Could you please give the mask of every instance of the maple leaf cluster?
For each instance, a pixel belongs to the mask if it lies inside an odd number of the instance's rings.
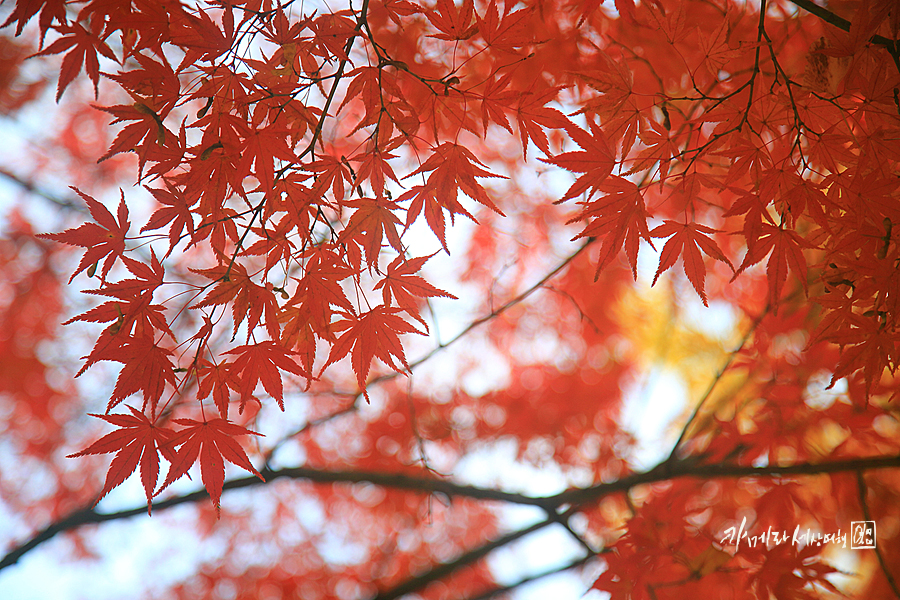
[[[453,455],[510,427],[522,441],[520,458],[548,457],[603,482],[634,473],[615,451],[634,442],[619,428],[622,391],[640,362],[615,340],[638,340],[652,318],[626,305],[642,271],[639,256],[658,251],[652,286],[668,277],[707,305],[724,301],[753,326],[728,363],[735,390],[705,394],[669,457],[727,463],[739,477],[783,459],[859,458],[860,445],[808,423],[854,423],[872,449],[897,450],[873,423],[890,419],[900,348],[900,247],[892,237],[900,216],[900,19],[891,1],[835,2],[831,12],[804,0],[650,2],[571,0],[509,2],[372,0],[328,10],[272,0],[84,2],[18,0],[4,24],[38,39],[33,58],[60,57],[56,101],[76,95],[81,71],[116,135],[96,158],[113,164],[131,154],[152,209],[146,223],[132,223],[131,192],[121,192],[115,214],[91,190],[75,189],[91,220],[38,238],[84,249],[68,282],[89,280],[86,294],[103,300],[67,321],[100,324],[78,375],[103,362],[122,364],[103,413],[92,415],[116,428],[71,457],[115,453],[96,503],[138,470],[148,504],[198,464],[203,485],[218,508],[229,462],[264,480],[271,465],[255,469],[247,453],[254,420],[266,403],[288,412],[297,392],[370,400],[370,386],[421,364],[407,357],[409,347],[434,332],[433,301],[460,296],[427,263],[438,254],[456,253],[449,231],[459,218],[474,227],[463,278],[489,287],[488,314],[463,332],[494,319],[488,339],[509,354],[515,383],[478,399],[456,390],[451,403],[429,402],[408,390],[403,400],[409,422],[405,438],[386,422],[360,424],[358,464],[403,471],[397,448],[447,443]],[[595,586],[619,598],[663,598],[722,584],[730,565],[741,564],[743,597],[806,596],[812,586],[832,588],[815,550],[806,549],[777,563],[770,555],[727,553],[701,525],[722,526],[740,505],[728,497],[768,497],[796,515],[797,498],[786,501],[777,485],[722,484],[699,499],[672,482],[646,497],[638,517],[631,499],[611,518],[600,509],[584,508],[601,538],[628,522],[625,534],[605,540],[612,553]],[[579,376],[515,358],[514,348],[531,335],[528,318],[495,318],[520,309],[538,323],[552,319],[584,363]],[[506,266],[523,278],[560,248],[584,243],[538,284],[517,295],[494,285]],[[845,385],[847,401],[819,408],[802,399],[824,372],[827,386]],[[544,508],[560,519],[584,504],[563,494]],[[304,450],[310,464],[333,465],[338,459],[312,440]],[[504,266],[499,231],[510,221],[518,236]],[[517,306],[539,288],[557,293],[538,308]],[[677,506],[678,526],[660,527],[666,507]],[[559,440],[546,451],[528,450],[528,440]],[[760,510],[757,526],[785,519]],[[423,229],[438,251],[421,250]],[[396,573],[417,572],[413,559]]]

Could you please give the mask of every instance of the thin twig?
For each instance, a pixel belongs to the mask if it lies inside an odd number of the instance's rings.
[[[865,481],[864,474],[864,470],[861,469],[856,472],[859,497],[865,521],[872,521],[871,515],[866,498],[867,487]],[[887,567],[883,554],[876,544],[874,550],[881,569],[896,597],[900,600],[900,590],[896,581],[893,575]]]

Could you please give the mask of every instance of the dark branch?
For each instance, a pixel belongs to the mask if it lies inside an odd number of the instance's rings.
[[[727,477],[784,477],[847,472],[900,467],[900,456],[851,459],[824,463],[807,463],[788,466],[772,466],[758,467],[723,464],[697,464],[690,461],[666,461],[648,472],[637,473],[613,482],[601,484],[587,488],[571,490],[552,496],[536,497],[493,489],[459,484],[437,479],[390,473],[375,473],[355,471],[325,471],[301,467],[262,471],[265,482],[255,477],[246,477],[225,482],[224,491],[264,485],[279,478],[300,479],[321,483],[369,483],[385,487],[446,496],[537,506],[549,511],[568,504],[579,506],[594,503],[608,495],[629,490],[635,486],[685,477],[708,479]],[[0,570],[13,565],[25,554],[61,533],[77,529],[85,525],[129,518],[144,514],[146,510],[144,506],[112,513],[98,513],[92,508],[83,508],[37,532],[30,539],[11,550],[0,562]],[[196,503],[209,497],[204,490],[167,499],[154,504],[157,512],[187,503]],[[499,546],[493,541],[460,557],[460,562],[449,563],[441,568],[454,564],[461,566],[468,564]],[[542,526],[560,522],[575,511],[571,508],[544,521]],[[514,533],[516,539],[537,529],[528,528]]]
[[[851,27],[851,22],[823,7],[816,4],[811,0],[790,0],[797,6],[813,14],[828,23],[848,33]],[[896,47],[896,42],[879,35],[875,35],[869,40],[873,43],[883,46],[893,51]]]
[[[25,191],[44,199],[60,207],[82,213],[86,212],[84,203],[69,199],[63,199],[56,196],[39,187],[33,183],[18,176],[2,167],[0,167],[0,176],[17,185]]]
[[[865,480],[864,472],[861,470],[857,472],[857,480],[858,490],[864,521],[873,521],[866,498],[867,488]],[[876,545],[874,549],[881,569],[887,580],[896,598],[900,599],[900,589],[893,575],[887,565],[882,551]]]
[[[443,480],[392,473],[378,473],[355,471],[326,471],[302,467],[274,470],[265,469],[261,471],[265,482],[255,477],[247,477],[227,481],[223,487],[224,491],[260,486],[282,478],[299,479],[320,483],[369,483],[389,488],[433,494],[441,494],[450,498],[464,498],[538,506],[552,511],[553,501],[548,498],[537,498],[509,492],[454,483]],[[0,570],[13,565],[25,554],[60,533],[76,529],[84,525],[129,518],[147,513],[147,507],[137,507],[132,509],[109,513],[99,513],[93,508],[82,508],[62,519],[51,524],[11,551],[0,562]],[[207,492],[203,490],[153,503],[153,509],[158,512],[186,503],[195,503],[208,498]]]
[[[612,493],[627,491],[636,486],[651,483],[656,483],[686,477],[705,479],[754,477],[761,478],[817,475],[844,472],[857,472],[865,470],[891,468],[900,468],[900,456],[882,456],[880,457],[858,458],[819,463],[806,463],[784,466],[773,465],[757,467],[732,464],[699,464],[689,458],[681,461],[667,461],[646,472],[637,473],[610,483],[605,483],[582,489],[568,490],[550,498],[558,506],[565,504],[581,505],[595,502]]]
[[[435,566],[430,570],[421,575],[410,579],[376,596],[373,600],[393,600],[420,589],[431,583],[445,578],[459,568],[469,565],[483,558],[496,549],[507,545],[519,539],[544,528],[557,522],[557,520],[552,518],[536,523],[529,527],[516,531],[462,554],[453,561]]]

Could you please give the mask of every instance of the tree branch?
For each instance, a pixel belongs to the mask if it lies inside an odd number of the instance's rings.
[[[373,600],[393,600],[422,588],[431,583],[447,577],[459,568],[469,565],[483,558],[496,549],[507,545],[519,539],[558,522],[555,518],[550,518],[534,524],[528,527],[511,533],[464,553],[450,562],[434,566],[431,570],[427,571],[421,575],[414,577],[388,590],[377,595]]]
[[[866,498],[867,488],[863,470],[859,470],[856,475],[861,507],[863,512],[863,517],[865,521],[872,521],[871,515]],[[876,545],[874,550],[881,569],[887,580],[896,598],[900,599],[900,589],[893,575],[887,565],[882,552]]]
[[[844,472],[854,472],[873,469],[900,468],[900,456],[882,456],[878,457],[855,458],[821,463],[805,463],[783,466],[773,465],[756,467],[732,464],[705,464],[694,462],[689,456],[686,460],[665,461],[648,471],[634,474],[613,482],[600,484],[588,488],[569,490],[551,497],[558,506],[565,504],[582,505],[595,502],[610,494],[629,490],[635,486],[672,480],[685,477],[706,479],[755,477],[759,478],[816,475]]]
[[[823,7],[816,4],[811,0],[791,0],[794,4],[818,17],[828,23],[846,32],[849,32],[852,24],[851,22]],[[884,37],[879,35],[872,35],[871,42],[885,47],[892,51],[896,50],[896,41]]]
[[[458,484],[442,480],[400,474],[353,471],[327,471],[301,467],[262,471],[265,482],[255,477],[247,477],[226,482],[222,491],[259,486],[281,478],[302,479],[319,483],[369,483],[385,487],[427,493],[437,493],[449,496],[536,506],[555,513],[552,517],[466,552],[450,563],[445,563],[378,596],[376,600],[389,600],[413,591],[485,556],[494,550],[549,525],[566,519],[587,504],[592,504],[610,494],[629,490],[635,486],[686,477],[709,479],[728,477],[778,477],[835,473],[900,467],[900,456],[849,459],[824,463],[804,463],[795,465],[757,467],[726,464],[697,464],[689,460],[664,462],[649,471],[630,475],[617,481],[563,492],[552,496],[536,497],[488,488]],[[16,564],[22,556],[60,533],[77,529],[84,525],[123,519],[144,514],[146,508],[142,506],[112,513],[98,513],[92,508],[80,509],[44,528],[6,554],[0,562],[0,570]],[[153,504],[158,512],[183,504],[197,502],[209,497],[204,489]],[[554,509],[566,505],[573,505],[562,513],[556,514]]]
[[[39,187],[33,183],[22,178],[9,171],[5,167],[0,167],[0,176],[15,184],[27,192],[36,196],[44,199],[62,208],[82,213],[86,212],[83,202],[80,203],[73,200],[59,198]]]
[[[329,471],[302,467],[275,470],[265,469],[261,471],[265,481],[253,476],[226,481],[223,491],[266,485],[280,478],[307,480],[318,483],[369,483],[389,488],[433,494],[441,494],[450,498],[456,497],[542,507],[549,511],[553,510],[556,502],[547,497],[535,497],[488,488],[459,484],[448,481],[402,474],[355,471]],[[13,565],[25,554],[59,534],[85,525],[129,518],[147,513],[145,506],[109,513],[99,513],[93,508],[82,508],[49,525],[9,552],[0,562],[0,570]],[[153,503],[153,508],[157,513],[182,504],[198,502],[209,497],[205,489]]]

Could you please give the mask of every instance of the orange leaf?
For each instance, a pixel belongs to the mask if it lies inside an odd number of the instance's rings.
[[[700,248],[709,256],[717,260],[724,262],[733,268],[731,263],[714,240],[706,235],[718,231],[711,228],[694,223],[678,223],[667,219],[663,224],[657,227],[649,233],[652,237],[659,238],[671,236],[666,242],[661,252],[659,265],[652,284],[655,284],[660,274],[673,266],[678,257],[683,254],[683,265],[685,273],[705,305],[709,306],[704,288],[706,269],[700,253]]]
[[[308,377],[307,373],[288,356],[297,354],[272,341],[265,341],[256,344],[240,346],[225,353],[240,355],[231,366],[230,371],[236,373],[240,373],[241,409],[242,413],[245,404],[250,398],[257,384],[261,382],[264,388],[271,396],[275,398],[280,408],[284,411],[283,396],[283,388],[279,369],[293,373],[301,376]]]
[[[241,435],[262,435],[223,419],[217,418],[209,421],[198,421],[190,419],[175,419],[174,422],[187,428],[178,432],[168,443],[169,448],[180,446],[176,451],[167,477],[160,491],[184,475],[199,458],[202,481],[218,512],[225,474],[224,462],[228,461],[250,472],[265,481],[261,474],[254,468],[242,447],[235,441],[235,437]]]
[[[133,416],[123,415],[93,415],[121,428],[103,437],[82,451],[67,456],[68,458],[117,452],[109,468],[104,486],[97,499],[95,505],[110,491],[125,481],[140,464],[141,478],[148,504],[148,515],[151,510],[151,500],[159,476],[159,453],[161,452],[172,463],[176,457],[167,444],[174,434],[172,430],[154,425],[144,414],[129,406]]]
[[[377,289],[382,288],[384,305],[389,306],[393,298],[397,305],[424,325],[426,325],[419,312],[419,302],[416,298],[439,297],[456,298],[455,296],[433,286],[421,277],[412,274],[421,269],[424,265],[434,254],[428,256],[410,259],[406,260],[401,254],[388,266],[386,276],[373,287]]]
[[[106,257],[101,272],[101,281],[105,278],[117,258],[122,256],[125,249],[125,237],[130,226],[128,209],[125,203],[123,191],[118,210],[118,222],[104,205],[73,187],[72,189],[84,199],[96,223],[86,223],[76,228],[53,234],[39,234],[38,237],[83,247],[87,249],[76,270],[69,279],[70,283],[78,274]]]
[[[368,400],[365,382],[372,362],[376,357],[395,370],[402,370],[394,359],[398,359],[404,368],[409,369],[399,336],[402,332],[424,334],[397,315],[402,310],[381,305],[358,316],[347,312],[343,313],[345,318],[334,325],[335,330],[344,332],[334,344],[328,359],[322,370],[352,352],[352,367],[357,376],[358,384]]]

